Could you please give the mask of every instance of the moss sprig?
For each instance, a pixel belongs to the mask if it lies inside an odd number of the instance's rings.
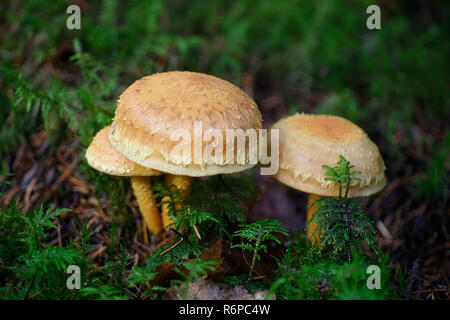
[[[316,210],[307,225],[315,224],[319,227],[314,231],[313,236],[320,232],[320,236],[323,240],[320,244],[321,248],[328,244],[336,258],[351,261],[352,252],[362,249],[362,241],[365,240],[371,248],[374,248],[374,239],[375,231],[373,227],[373,222],[366,216],[358,202],[348,198],[348,193],[352,182],[362,180],[354,176],[362,173],[353,170],[354,166],[341,155],[336,167],[324,165],[325,173],[325,180],[337,183],[339,188],[339,193],[338,197],[324,197],[315,201],[312,205]]]

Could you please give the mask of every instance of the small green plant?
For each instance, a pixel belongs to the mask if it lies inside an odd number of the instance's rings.
[[[234,225],[243,222],[246,214],[246,210],[245,206],[255,201],[257,196],[253,180],[253,176],[232,177],[223,177],[222,180],[217,177],[212,177],[206,180],[196,182],[192,187],[192,191],[188,197],[183,198],[180,191],[176,189],[173,185],[169,186],[161,180],[155,179],[152,188],[154,198],[165,199],[158,202],[160,207],[165,203],[168,207],[169,215],[173,221],[173,226],[182,232],[193,231],[198,236],[212,230],[218,231],[219,236],[228,235],[231,239],[231,235],[228,230]],[[236,195],[232,194],[228,188],[230,188],[241,196],[243,199],[237,199]],[[242,200],[245,204],[242,203],[238,200]]]
[[[128,254],[121,248],[116,260],[110,260],[101,268],[96,268],[88,256],[93,247],[89,242],[93,234],[93,227],[88,227],[86,219],[81,226],[78,237],[70,240],[62,246],[48,243],[48,236],[56,227],[56,222],[59,213],[71,211],[67,209],[50,210],[44,209],[43,205],[31,212],[24,213],[18,206],[15,200],[10,206],[0,208],[0,297],[6,299],[78,299],[82,298],[103,299],[125,299],[129,298],[124,289],[131,285],[127,280],[126,275],[129,271],[130,259]],[[68,275],[66,271],[69,265],[76,265],[80,266],[81,290],[68,290],[66,283]]]
[[[154,270],[155,268],[163,263],[167,263],[180,264],[183,260],[188,259],[192,259],[197,257],[203,252],[205,248],[201,245],[184,241],[180,242],[177,246],[178,241],[175,241],[155,250],[150,257],[147,258],[145,266],[150,270]]]
[[[184,261],[181,265],[176,267],[175,270],[184,280],[183,281],[175,280],[175,283],[184,284],[184,288],[178,287],[178,290],[183,294],[183,298],[186,299],[188,298],[189,288],[190,283],[195,280],[199,280],[201,276],[206,276],[208,271],[215,271],[217,264],[220,262],[216,260],[209,260],[205,261],[200,258],[198,258],[193,261]],[[185,269],[186,271],[182,270]]]
[[[25,215],[18,207],[15,201],[9,206],[0,210],[0,297],[12,299],[26,299],[30,297],[38,297],[43,299],[56,298],[75,298],[77,294],[67,289],[66,284],[66,267],[71,264],[78,264],[83,259],[76,249],[71,247],[62,247],[45,244],[47,230],[57,228],[53,222],[60,213],[69,211],[68,209],[46,210],[42,205],[37,209]]]
[[[207,231],[212,229],[221,237],[225,236],[231,240],[231,235],[230,231],[237,225],[243,223],[247,214],[248,207],[257,200],[258,190],[255,186],[254,180],[255,178],[253,174],[239,176],[215,176],[197,183],[193,185],[191,193],[187,200],[191,210],[196,210],[209,213],[218,220],[218,222],[210,221],[204,223],[204,230]],[[203,227],[199,227],[200,231]]]
[[[277,299],[287,300],[322,299],[389,299],[401,297],[401,289],[404,285],[401,270],[394,270],[388,263],[387,255],[379,254],[379,258],[367,256],[358,251],[354,252],[352,261],[343,261],[339,259],[335,259],[334,255],[323,251],[317,246],[312,245],[311,241],[304,235],[295,233],[295,241],[289,244],[280,258],[276,258],[278,278],[271,285],[269,291],[276,295]],[[371,265],[376,265],[380,267],[381,288],[377,290],[370,290],[366,285],[368,276],[367,269]],[[393,280],[393,272],[397,272],[398,280],[395,284]]]
[[[179,230],[183,225],[187,225],[190,229],[194,231],[199,239],[202,239],[199,231],[198,226],[203,226],[208,227],[212,223],[219,224],[223,224],[220,218],[217,218],[213,213],[201,211],[196,208],[187,207],[177,216],[172,216],[173,222],[172,226]]]
[[[11,185],[10,177],[14,176],[13,174],[7,171],[5,162],[3,162],[2,165],[2,169],[0,172],[0,196],[2,195],[1,190],[3,186],[7,186]]]
[[[166,288],[159,286],[152,285],[151,282],[158,274],[158,272],[154,271],[147,267],[135,266],[132,270],[128,277],[128,285],[136,287],[138,293],[140,298],[149,297],[153,297],[157,291],[164,291]]]
[[[13,104],[15,109],[24,102],[26,112],[36,112],[40,111],[46,129],[50,129],[52,124],[54,121],[54,111],[57,115],[57,119],[64,119],[73,130],[80,125],[75,112],[71,106],[66,103],[67,100],[71,100],[67,97],[68,91],[58,85],[58,82],[53,82],[51,87],[47,92],[35,88],[32,83],[24,79],[23,74],[19,73],[17,74],[5,67],[1,67],[0,71],[5,74],[7,78],[10,78],[15,85],[14,94],[14,99]]]
[[[190,226],[187,214],[188,212],[186,207],[181,205],[187,201],[182,195],[182,191],[177,189],[175,185],[168,185],[164,182],[155,180],[152,186],[153,193],[153,197],[161,199],[157,204],[158,207],[167,206],[169,216],[173,222],[168,226],[174,227],[181,232],[185,232],[187,227]]]
[[[167,204],[169,210],[169,214],[173,216],[177,216],[177,205],[182,204],[185,200],[181,195],[181,191],[177,189],[175,185],[168,185],[164,182],[156,178],[152,186],[153,194],[153,198],[161,198],[158,204],[160,207],[165,204]],[[166,200],[161,200],[164,198]]]
[[[82,288],[81,291],[82,296],[86,299],[105,300],[127,300],[130,298],[127,296],[121,295],[121,290],[116,289],[114,286],[110,285],[98,285],[100,286]]]
[[[250,251],[253,253],[248,280],[252,279],[251,278],[256,260],[260,261],[260,256],[259,252],[261,251],[267,252],[267,246],[266,242],[271,240],[279,244],[282,242],[273,234],[278,233],[288,236],[288,233],[286,227],[282,225],[279,220],[274,220],[266,219],[264,220],[259,220],[251,224],[239,225],[240,229],[233,234],[234,237],[241,237],[243,241],[239,244],[232,245],[232,248],[237,247]]]
[[[361,181],[361,179],[354,176],[362,173],[353,170],[354,166],[341,155],[337,163],[338,165],[334,167],[326,166],[328,165],[323,165],[323,167],[326,171],[325,176],[325,180],[334,182],[338,183],[339,191],[339,200],[343,201],[347,198],[350,186],[353,181]],[[344,194],[342,194],[343,186],[344,188]]]
[[[360,181],[360,179],[354,176],[361,173],[353,170],[354,166],[341,155],[336,167],[322,166],[326,171],[325,176],[325,180],[337,183],[339,188],[339,193],[338,197],[327,197],[319,199],[312,204],[316,209],[310,221],[308,221],[308,226],[313,223],[319,225],[313,234],[314,237],[320,230],[323,240],[320,244],[321,248],[327,244],[331,247],[332,252],[338,257],[345,258],[351,262],[351,255],[353,251],[361,249],[361,243],[364,239],[373,249],[374,245],[374,236],[375,232],[372,221],[364,214],[359,203],[348,198],[348,194],[350,186],[353,181]]]
[[[69,136],[75,136],[73,145],[83,154],[96,132],[111,122],[114,112],[114,92],[117,88],[115,68],[108,68],[89,54],[82,51],[80,42],[75,39],[74,44],[75,54],[70,58],[81,71],[81,84],[75,87],[68,86],[59,79],[48,78],[43,85],[24,75],[20,70],[10,66],[3,66],[0,70],[0,74],[12,93],[8,100],[8,105],[0,114],[0,154],[13,150],[18,145],[25,142],[28,136],[40,129],[42,124],[53,146],[58,142]],[[115,195],[110,197],[116,205],[123,203],[124,193],[124,181],[118,181],[111,183],[114,179],[105,175],[99,175],[84,162],[77,168],[88,180],[96,186],[96,190],[102,191],[107,190]]]

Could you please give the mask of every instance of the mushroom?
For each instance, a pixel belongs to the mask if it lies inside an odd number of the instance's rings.
[[[153,235],[159,233],[162,229],[161,220],[155,200],[152,196],[150,181],[150,176],[161,175],[159,171],[143,167],[131,161],[114,149],[109,142],[108,136],[110,129],[109,125],[98,132],[89,146],[85,155],[88,163],[91,167],[101,172],[116,176],[126,176],[130,177],[131,185],[141,213],[149,230]]]
[[[358,176],[362,181],[352,183],[349,189],[348,197],[366,197],[378,192],[386,185],[386,178],[384,172],[386,168],[378,148],[361,128],[350,121],[341,117],[326,115],[311,115],[302,113],[287,117],[280,120],[273,125],[271,129],[279,129],[279,145],[280,155],[278,172],[273,177],[280,182],[293,188],[309,194],[307,217],[306,221],[310,221],[315,211],[312,206],[314,202],[322,197],[335,197],[339,195],[338,184],[330,181],[325,180],[325,171],[321,165],[335,166],[341,155],[355,166],[354,170],[362,173]],[[307,236],[312,240],[314,232],[318,226],[311,223],[307,229]],[[319,242],[319,236],[315,241]]]
[[[155,169],[169,174],[166,178],[167,184],[173,184],[186,195],[189,189],[192,177],[200,177],[239,172],[249,169],[255,165],[248,160],[248,154],[245,154],[244,163],[225,163],[226,151],[222,156],[214,154],[207,159],[203,158],[203,151],[213,140],[219,145],[225,146],[225,129],[262,129],[262,116],[255,102],[242,90],[229,82],[210,75],[184,71],[173,71],[146,76],[135,82],[123,92],[119,99],[109,139],[113,147],[129,159],[145,167]],[[211,142],[202,135],[209,129],[218,129],[222,134],[222,142],[211,136]],[[163,225],[165,229],[172,222],[168,215],[167,205],[162,207]],[[176,135],[183,130],[190,135],[188,140]],[[173,152],[180,149],[180,145],[190,152]],[[232,150],[236,159],[238,153]]]

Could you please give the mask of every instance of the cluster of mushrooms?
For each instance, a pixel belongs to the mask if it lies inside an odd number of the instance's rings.
[[[244,91],[229,82],[210,75],[184,71],[175,71],[153,74],[136,81],[122,93],[118,101],[113,123],[98,132],[87,149],[86,156],[89,165],[99,171],[116,176],[130,177],[131,185],[146,226],[153,236],[167,230],[171,222],[167,205],[161,207],[161,215],[152,194],[150,177],[165,174],[166,184],[174,186],[186,196],[189,192],[192,177],[201,177],[242,172],[255,166],[245,157],[245,163],[228,164],[219,159],[203,163],[187,163],[171,151],[178,142],[170,140],[172,133],[180,127],[194,133],[194,121],[201,121],[203,130],[210,128],[222,130],[231,129],[262,129],[262,117],[257,105]],[[309,194],[307,221],[313,215],[311,204],[320,197],[338,197],[338,185],[325,180],[323,165],[335,166],[341,154],[355,166],[354,170],[362,172],[360,180],[350,186],[349,197],[364,197],[378,192],[386,185],[385,165],[377,147],[362,129],[344,118],[326,115],[297,114],[280,120],[271,127],[279,130],[279,171],[272,177],[286,185]],[[307,235],[311,238],[317,226],[309,225]]]

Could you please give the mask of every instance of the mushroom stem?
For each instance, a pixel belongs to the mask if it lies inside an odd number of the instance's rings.
[[[152,197],[152,193],[150,179],[149,177],[137,176],[132,176],[130,179],[132,188],[139,207],[140,211],[149,230],[153,235],[158,233],[162,230],[161,220],[155,199]]]
[[[308,200],[307,213],[306,223],[310,223],[309,222],[312,218],[316,210],[316,208],[312,206],[314,202],[322,198],[322,196],[314,194],[309,194]],[[315,235],[313,236],[314,232],[318,229],[318,225],[313,223],[308,226],[306,231],[307,235],[308,238],[312,241],[318,244],[321,242],[320,233],[320,231],[317,231]]]
[[[169,186],[174,185],[176,189],[182,191],[181,196],[183,198],[189,195],[191,182],[191,177],[185,176],[179,176],[167,174],[166,177],[166,184]],[[164,228],[168,231],[169,225],[173,223],[173,220],[169,216],[169,207],[167,203],[162,204],[162,219]],[[163,202],[169,200],[167,196],[162,199]],[[181,209],[181,205],[177,204],[175,209]]]

